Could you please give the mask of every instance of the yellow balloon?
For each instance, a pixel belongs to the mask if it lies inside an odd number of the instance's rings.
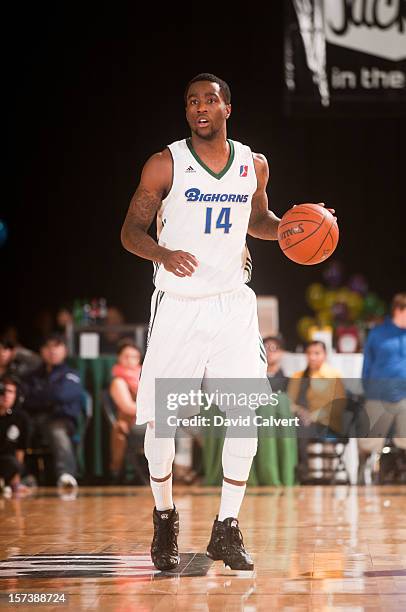
[[[312,326],[316,325],[316,320],[311,317],[305,316],[300,318],[297,324],[297,331],[301,339],[307,342],[308,341],[310,340],[309,334],[309,330]]]
[[[347,304],[349,309],[350,317],[353,320],[357,319],[361,312],[363,308],[363,298],[357,292],[351,291],[348,297]]]
[[[329,290],[325,292],[324,299],[324,309],[331,309],[335,302],[337,302],[337,291],[335,290]]]
[[[307,302],[312,309],[317,311],[323,307],[324,303],[325,288],[319,283],[313,283],[309,285],[306,291],[306,298]]]
[[[327,308],[324,308],[318,312],[317,315],[317,321],[322,327],[330,325],[332,322],[332,314],[331,310]]]
[[[344,287],[337,289],[336,296],[336,301],[338,302],[347,304],[349,307],[349,305],[348,301],[352,298],[350,297],[352,292],[348,289]]]

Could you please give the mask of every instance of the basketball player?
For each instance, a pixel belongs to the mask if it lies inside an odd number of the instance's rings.
[[[252,153],[249,147],[227,138],[226,124],[231,112],[231,96],[228,84],[214,75],[205,73],[190,80],[185,92],[186,119],[191,130],[191,138],[175,142],[149,159],[143,169],[140,183],[131,202],[122,230],[122,244],[130,252],[154,262],[154,283],[156,288],[152,297],[149,339],[137,399],[137,423],[147,423],[144,447],[149,466],[151,487],[155,502],[153,514],[154,534],[151,549],[152,562],[160,570],[174,569],[179,563],[177,541],[179,518],[172,497],[172,464],[175,452],[174,439],[155,437],[155,378],[266,378],[266,352],[260,344],[255,293],[244,284],[250,279],[252,264],[246,244],[246,234],[265,240],[276,240],[279,219],[268,208],[266,189],[269,174],[267,161],[263,155]],[[222,453],[223,481],[219,513],[214,522],[207,553],[213,560],[221,560],[232,569],[253,570],[253,561],[244,546],[237,519],[257,444],[257,438],[235,438],[226,436]],[[156,214],[158,243],[147,232]]]

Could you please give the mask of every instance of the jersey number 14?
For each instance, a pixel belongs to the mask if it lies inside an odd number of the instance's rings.
[[[224,229],[224,233],[228,234],[230,229],[233,226],[230,222],[230,208],[222,208],[218,216],[215,227],[217,229]],[[205,233],[210,235],[212,227],[212,214],[213,208],[207,208],[206,210]]]

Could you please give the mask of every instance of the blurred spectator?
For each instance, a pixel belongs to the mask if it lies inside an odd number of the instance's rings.
[[[7,374],[0,379],[0,478],[2,478],[5,486],[9,486],[14,494],[23,494],[27,493],[29,489],[21,484],[21,477],[24,467],[24,457],[25,451],[28,446],[29,428],[29,423],[28,418],[24,411],[18,409],[20,402],[22,399],[19,381],[15,376]]]
[[[112,381],[110,385],[110,394],[117,409],[117,417],[111,432],[111,459],[110,468],[111,478],[113,482],[118,482],[122,473],[124,459],[127,448],[128,438],[135,426],[136,414],[136,398],[141,370],[141,352],[133,342],[125,340],[119,344],[117,356],[117,362],[112,369]]]
[[[117,348],[120,341],[124,341],[128,335],[124,332],[116,331],[113,330],[104,332],[101,336],[101,342],[100,349],[102,353],[113,354],[117,352]],[[107,307],[107,314],[104,323],[105,328],[123,325],[125,322],[124,316],[118,308],[114,306]]]
[[[57,312],[56,317],[56,321],[57,331],[62,334],[66,337],[67,327],[73,325],[73,316],[70,310],[66,307],[61,307]]]
[[[14,346],[11,342],[7,340],[1,339],[0,342],[0,377],[10,370],[10,365],[13,359],[13,354]]]
[[[301,427],[298,434],[299,466],[304,471],[307,467],[307,447],[309,439],[321,439],[329,435],[338,435],[342,433],[342,417],[346,402],[346,394],[340,372],[326,363],[326,345],[320,341],[312,341],[307,344],[306,349],[307,365],[306,370],[294,373],[288,384],[288,394],[292,402],[291,409],[298,415]]]
[[[19,345],[15,345],[12,341],[5,339],[0,339],[0,376],[6,373],[16,374],[15,375],[21,378],[28,375],[32,371],[37,368],[41,361],[39,356],[31,351]]]
[[[364,359],[362,376],[366,400],[365,409],[369,418],[371,435],[375,432],[381,437],[375,438],[360,438],[358,442],[360,451],[360,472],[369,454],[374,451],[380,451],[385,443],[385,438],[391,433],[395,446],[406,450],[406,292],[394,296],[391,308],[391,316],[369,333],[364,349]]]
[[[266,352],[268,366],[267,367],[267,376],[270,382],[273,392],[277,392],[280,391],[285,392],[288,384],[288,380],[283,371],[281,366],[281,362],[283,355],[283,342],[281,338],[276,336],[268,336],[263,340]]]
[[[18,335],[18,331],[16,326],[12,324],[10,324],[5,327],[2,332],[1,336],[3,340],[7,340],[11,342],[15,347],[19,344]]]
[[[107,308],[107,314],[106,319],[105,321],[106,325],[120,325],[124,323],[124,316],[120,310],[116,307],[115,306],[111,306]]]
[[[81,409],[83,390],[78,373],[66,364],[67,349],[64,338],[58,334],[52,334],[43,341],[40,352],[43,362],[39,368],[26,379],[24,407],[32,418],[34,427],[33,446],[39,441],[39,447],[44,443],[49,445],[53,456],[56,474],[59,487],[70,489],[77,486],[76,477],[76,463],[73,439]]]

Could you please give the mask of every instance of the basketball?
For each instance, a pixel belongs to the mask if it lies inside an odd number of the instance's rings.
[[[304,265],[315,265],[325,260],[335,251],[339,237],[339,231],[336,218],[325,208],[317,204],[307,203],[298,205],[289,210],[283,215],[278,228],[278,241],[281,249],[288,258],[297,263]]]

